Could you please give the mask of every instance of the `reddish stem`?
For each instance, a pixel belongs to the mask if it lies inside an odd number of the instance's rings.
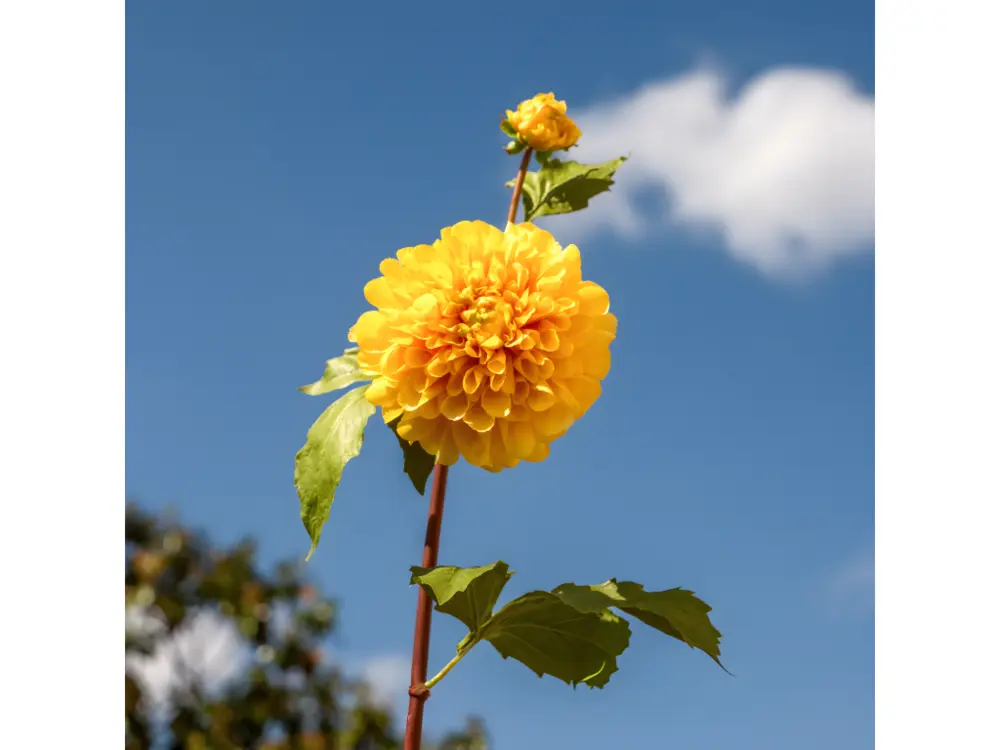
[[[424,704],[431,694],[426,687],[432,608],[431,599],[421,586],[418,592],[411,671],[411,686],[403,750],[420,750]],[[448,466],[437,464],[435,468],[429,507],[422,564],[425,569],[437,566],[441,526],[448,472]],[[508,223],[514,223],[525,177],[529,166],[532,149],[526,147],[518,172],[508,213]]]
[[[532,148],[527,147],[524,152],[521,164],[514,185],[512,198],[508,212],[507,223],[511,224],[515,221],[517,212],[518,204],[521,194],[524,181],[529,165],[532,152]]]
[[[432,607],[431,599],[421,586],[418,591],[418,596],[412,657],[410,696],[405,733],[404,750],[420,750],[422,731],[423,706],[430,693],[424,685],[427,675]],[[437,566],[441,526],[448,471],[448,466],[437,464],[435,468],[429,508],[422,562],[422,567],[431,568]]]

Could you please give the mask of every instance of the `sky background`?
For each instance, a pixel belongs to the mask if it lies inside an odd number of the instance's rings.
[[[545,4],[543,18],[521,18],[516,6],[455,3],[344,4],[315,2],[132,2],[127,9],[127,484],[130,495],[152,509],[172,507],[224,543],[257,536],[264,563],[304,555],[309,546],[292,481],[293,456],[329,399],[299,393],[346,344],[346,332],[365,308],[362,287],[398,248],[433,241],[442,227],[470,218],[502,225],[516,162],[501,151],[500,113],[539,91],[554,91],[582,122],[581,158],[633,154],[612,194],[596,198],[592,212],[545,225],[582,249],[584,275],[608,289],[620,327],[603,396],[542,463],[494,475],[462,464],[451,473],[442,540],[441,564],[482,565],[503,558],[517,571],[504,598],[568,581],[639,580],[651,588],[689,587],[713,606],[729,677],[705,656],[639,625],[606,690],[572,689],[480,646],[435,691],[424,723],[432,733],[457,725],[467,713],[484,715],[497,748],[673,747],[688,750],[853,750],[873,747],[874,263],[869,219],[874,75],[873,4],[734,1]],[[349,465],[309,573],[343,604],[331,654],[403,695],[416,594],[405,585],[421,550],[426,506],[403,475],[395,437],[373,420],[361,456]],[[434,623],[430,671],[437,672],[463,634],[460,623],[439,615]]]

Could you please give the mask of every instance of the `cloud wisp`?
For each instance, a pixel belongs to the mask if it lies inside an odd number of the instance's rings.
[[[620,170],[611,194],[598,197],[584,213],[542,219],[571,242],[597,229],[609,229],[625,239],[635,239],[670,225],[714,233],[734,259],[750,264],[771,278],[807,277],[846,257],[872,252],[874,229],[874,98],[857,91],[846,76],[837,72],[804,68],[781,68],[763,72],[731,96],[721,73],[703,69],[647,85],[624,97],[573,113],[585,135],[569,157],[584,162],[602,161],[631,151],[631,158]],[[651,191],[664,197],[662,210],[642,210],[638,200]]]

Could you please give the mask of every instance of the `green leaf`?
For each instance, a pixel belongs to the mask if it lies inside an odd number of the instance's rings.
[[[404,458],[404,471],[409,477],[413,485],[420,495],[424,495],[428,479],[434,468],[436,461],[435,457],[424,450],[418,442],[409,442],[398,436],[397,427],[402,417],[399,417],[388,425],[395,435],[403,452]]]
[[[358,348],[346,349],[342,356],[327,360],[325,370],[321,379],[312,384],[300,387],[300,391],[309,395],[320,395],[343,388],[353,383],[368,380],[362,373],[359,367],[357,356]]]
[[[591,687],[603,687],[617,669],[617,659],[628,646],[630,635],[629,623],[606,610],[594,611],[576,607],[573,599],[564,597],[558,592],[534,591],[516,599],[505,606],[483,627],[481,639],[489,641],[504,658],[514,658],[540,676],[549,674],[572,685],[583,683]]]
[[[543,166],[551,159],[552,151],[547,152],[535,151],[535,157],[538,163]]]
[[[510,155],[515,155],[520,153],[525,149],[526,145],[524,142],[516,140],[511,140],[503,149]],[[508,183],[508,187],[512,186],[513,183]]]
[[[508,119],[504,118],[500,125],[500,129],[508,136],[513,139],[517,139],[518,135],[517,132],[511,124]]]
[[[721,633],[715,628],[708,617],[711,607],[695,596],[693,592],[678,588],[655,592],[645,591],[642,585],[632,582],[620,582],[613,579],[594,586],[579,586],[575,584],[563,584],[554,591],[578,608],[585,611],[600,611],[609,607],[615,607],[656,629],[706,653],[724,669],[719,657]]]
[[[461,568],[450,566],[440,566],[428,569],[415,566],[411,568],[411,585],[419,584],[435,602],[437,609],[462,621],[469,629],[473,637],[478,636],[483,625],[489,620],[494,606],[501,592],[513,573],[502,560],[490,565],[473,568]]]
[[[532,591],[510,602],[495,613],[490,613],[512,573],[503,561],[477,568],[438,567],[429,569],[412,567],[411,583],[422,586],[440,611],[455,617],[465,624],[470,632],[458,643],[457,656],[426,684],[437,684],[479,641],[489,641],[503,658],[516,659],[540,676],[551,675],[573,686],[581,683],[602,689],[618,668],[617,659],[629,645],[631,630],[628,622],[611,611],[613,607],[710,655],[718,664],[720,634],[707,617],[712,608],[684,589],[647,592],[639,583],[610,580],[600,585],[584,586],[568,583],[549,591]]]
[[[572,161],[563,161],[553,158],[548,159],[538,171],[528,173],[525,178],[522,193],[526,222],[542,216],[569,213],[587,208],[590,199],[602,192],[608,191],[614,183],[612,178],[618,168],[627,160],[626,156],[596,165],[587,165]]]
[[[365,398],[366,385],[348,392],[328,407],[309,429],[305,445],[296,453],[294,479],[300,500],[302,521],[312,541],[307,561],[317,547],[323,527],[328,518],[335,492],[340,483],[344,468],[348,461],[359,454],[363,442],[365,425],[376,409]]]

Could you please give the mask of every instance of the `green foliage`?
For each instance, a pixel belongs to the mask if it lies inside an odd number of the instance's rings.
[[[489,641],[504,658],[514,658],[542,677],[546,673],[573,685],[582,683],[592,687],[603,687],[617,669],[617,659],[629,645],[630,631],[628,623],[610,610],[615,608],[706,653],[719,663],[719,633],[708,618],[709,606],[684,589],[648,592],[639,584],[612,580],[592,587],[566,583],[550,591],[533,591],[511,601],[494,613],[493,608],[512,573],[503,561],[473,569],[442,566],[430,569],[412,568],[411,584],[419,584],[433,599],[438,610],[461,620],[470,632],[458,645],[459,659],[479,641]]]
[[[520,153],[526,148],[527,144],[521,140],[517,132],[510,122],[506,118],[501,121],[500,128],[504,133],[512,139],[503,149],[510,155],[515,155]]]
[[[301,502],[301,517],[312,543],[307,559],[312,555],[319,541],[322,529],[329,516],[331,506],[345,466],[349,460],[357,456],[363,443],[365,425],[376,409],[365,398],[366,385],[347,393],[328,407],[308,431],[305,445],[296,453],[294,480]]]
[[[461,568],[449,566],[440,566],[430,569],[411,567],[411,585],[419,584],[436,603],[436,609],[457,618],[468,627],[473,636],[477,636],[485,622],[490,618],[494,606],[502,590],[513,573],[502,560],[494,564],[475,568]]]
[[[513,657],[540,676],[549,674],[573,685],[584,683],[591,687],[603,688],[617,668],[617,659],[629,645],[630,629],[627,623],[608,611],[594,612],[581,611],[555,592],[533,591],[514,600],[498,611],[482,629],[482,639],[489,641],[504,658]]]
[[[578,586],[574,584],[564,584],[555,590],[565,600],[572,600],[575,607],[592,611],[601,611],[610,607],[614,607],[650,626],[685,643],[691,647],[700,649],[719,664],[721,634],[712,624],[708,616],[711,607],[696,597],[693,592],[678,588],[656,592],[647,592],[642,585],[632,582],[619,582],[613,579],[602,584],[591,586]]]
[[[610,190],[615,172],[625,162],[626,156],[596,165],[589,165],[546,157],[538,171],[526,173],[522,191],[522,200],[524,208],[524,221],[531,221],[542,216],[569,213],[587,208],[590,199],[603,192]],[[513,187],[512,181],[506,186]]]
[[[432,472],[436,461],[435,457],[424,450],[419,443],[406,441],[398,435],[397,427],[402,417],[399,417],[388,425],[395,435],[398,441],[404,457],[404,471],[410,479],[413,485],[420,495],[424,495],[428,478]]]
[[[519,140],[511,140],[504,148],[508,155],[516,155],[522,152],[527,146],[527,144]]]
[[[300,391],[309,395],[321,395],[343,388],[356,382],[361,382],[367,380],[360,370],[357,355],[359,349],[357,347],[345,350],[342,356],[328,360],[321,379],[309,385],[299,387]]]
[[[305,578],[302,565],[289,561],[264,570],[257,565],[254,544],[248,541],[229,547],[218,547],[207,538],[164,517],[153,516],[130,504],[126,510],[125,608],[132,614],[125,621],[125,686],[126,750],[161,748],[220,750],[330,750],[398,750],[403,745],[391,714],[373,703],[367,684],[347,677],[323,656],[323,642],[334,632],[337,608],[334,601],[321,595]],[[240,650],[253,657],[245,671],[220,687],[202,672],[214,660],[211,650],[200,655],[197,648],[166,648],[174,635],[182,633],[207,612],[233,626],[240,640]],[[167,658],[175,680],[166,706],[152,703],[139,664],[154,652],[158,660]],[[488,750],[482,722],[472,719],[465,728],[450,732],[428,750]],[[154,629],[135,624],[142,621],[160,624]]]

